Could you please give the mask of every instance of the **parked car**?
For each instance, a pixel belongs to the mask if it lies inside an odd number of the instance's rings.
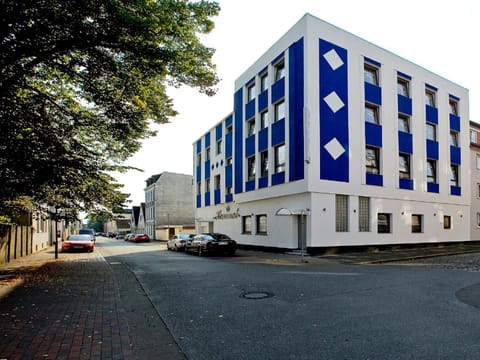
[[[194,252],[198,254],[198,255],[202,255],[206,253],[211,254],[226,254],[232,256],[235,252],[237,247],[237,243],[228,236],[224,234],[216,233],[205,233],[196,235],[186,243],[185,248],[185,252]]]
[[[125,238],[125,234],[116,234],[115,238],[118,240],[126,239]]]
[[[133,239],[134,234],[133,233],[129,233],[125,235],[124,239],[125,241],[129,241]]]
[[[95,233],[93,229],[80,229],[79,232],[80,235],[84,235],[87,234],[94,238],[93,239],[95,242],[96,238],[95,237]]]
[[[95,242],[93,238],[90,234],[81,234],[79,235],[71,235],[64,241],[62,241],[62,252],[70,251],[75,250],[82,250],[90,252],[94,250]]]
[[[175,234],[171,239],[167,241],[167,249],[170,250],[179,251],[184,251],[185,249],[185,245],[189,239],[190,239],[195,235],[191,234]]]
[[[149,236],[146,234],[132,234],[132,235],[129,239],[129,241],[133,241],[137,243],[138,242],[149,242],[150,240]]]

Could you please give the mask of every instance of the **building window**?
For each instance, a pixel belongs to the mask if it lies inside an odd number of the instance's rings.
[[[477,226],[477,228],[480,228],[480,213],[477,213],[476,215],[476,219],[477,221],[476,220]]]
[[[368,122],[376,124],[378,124],[380,123],[379,118],[379,110],[377,106],[370,104],[365,104],[365,121]]]
[[[391,233],[391,214],[387,213],[378,213],[377,218],[377,232],[380,233]]]
[[[459,182],[458,177],[458,165],[451,164],[450,167],[451,168],[450,175],[450,185],[453,186],[458,186]]]
[[[479,170],[480,170],[480,156],[478,153],[476,156],[476,169]]]
[[[233,125],[230,125],[226,127],[226,134],[231,133],[232,133],[233,129]]]
[[[282,60],[281,60],[275,64],[274,69],[275,77],[275,82],[285,77],[285,63],[283,58]]]
[[[264,151],[262,152],[261,153],[261,175],[259,175],[263,178],[268,176],[268,151]]]
[[[373,174],[380,174],[379,161],[379,149],[374,147],[371,147],[367,146],[366,149],[366,173]]]
[[[449,99],[450,113],[451,114],[457,116],[458,116],[458,102],[452,99]]]
[[[410,169],[410,157],[408,154],[404,154],[400,153],[399,156],[399,177],[402,179],[409,179],[411,178]]]
[[[231,186],[227,186],[226,189],[226,194],[228,195],[232,195],[233,193],[233,187]]]
[[[249,157],[247,162],[248,170],[248,181],[249,181],[255,180],[256,169],[255,164],[255,156],[250,156],[252,157]]]
[[[252,232],[252,216],[248,215],[250,216],[243,216],[242,219],[242,233],[245,234],[251,234]]]
[[[206,183],[205,181],[206,187],[205,185],[206,189],[205,190],[206,192],[210,192],[210,179],[206,179]]]
[[[431,123],[426,123],[426,138],[429,140],[436,141],[436,125]]]
[[[220,189],[221,185],[221,179],[220,175],[216,175],[214,178],[214,187],[216,190]]]
[[[197,165],[199,166],[201,164],[201,160],[202,158],[201,153],[198,153],[197,156]]]
[[[399,114],[398,117],[398,130],[402,132],[409,133],[410,133],[410,121],[409,117],[405,115]]]
[[[425,92],[425,104],[430,106],[432,107],[436,107],[435,94],[436,93],[430,90],[426,89]]]
[[[220,140],[217,140],[216,147],[216,154],[221,154],[222,152],[222,139],[218,139]]]
[[[423,231],[422,227],[423,223],[423,215],[417,214],[412,214],[411,217],[411,229],[412,233],[422,233]]]
[[[436,166],[436,161],[431,159],[427,159],[427,182],[430,183],[437,183]]]
[[[458,132],[454,131],[450,131],[450,145],[456,147],[458,147]]]
[[[255,99],[256,94],[255,87],[255,82],[247,87],[247,102],[249,102]]]
[[[260,88],[261,92],[263,92],[267,90],[269,85],[268,77],[268,73],[266,71],[264,74],[260,75]]]
[[[446,229],[451,229],[451,216],[445,215],[444,214],[443,224],[443,228]]]
[[[275,157],[275,173],[280,173],[285,171],[285,163],[286,159],[285,152],[285,144],[275,147],[275,154],[274,152]]]
[[[247,136],[250,136],[255,134],[255,118],[254,118],[247,120]]]
[[[397,91],[398,95],[401,95],[408,98],[410,97],[409,94],[409,81],[403,78],[397,78]]]
[[[378,68],[369,64],[365,64],[364,67],[364,81],[367,83],[377,86],[379,85]]]
[[[285,101],[283,100],[274,105],[274,122],[276,122],[280,120],[285,118]]]
[[[261,215],[257,215],[256,218],[256,228],[257,234],[267,234],[267,215],[263,214]]]
[[[346,195],[336,195],[336,232],[348,232],[348,203],[349,197]]]
[[[201,183],[197,183],[197,195],[200,195],[201,193]]]
[[[475,184],[477,185],[476,195],[478,199],[479,197],[480,199],[480,183]]]
[[[262,130],[268,127],[269,123],[268,116],[268,109],[260,114],[260,127]]]
[[[370,230],[370,198],[366,197],[359,197],[359,232],[369,232]]]
[[[477,132],[473,130],[470,130],[470,142],[474,144],[477,144]]]
[[[210,148],[207,148],[206,151],[206,157],[205,161],[210,161]]]

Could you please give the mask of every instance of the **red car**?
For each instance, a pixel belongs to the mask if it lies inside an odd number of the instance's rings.
[[[149,242],[150,240],[149,236],[146,234],[136,234],[128,240],[138,242]]]
[[[71,235],[64,241],[62,241],[62,252],[70,251],[74,250],[81,251],[81,250],[85,251],[90,252],[94,250],[95,242],[94,238],[90,235]]]

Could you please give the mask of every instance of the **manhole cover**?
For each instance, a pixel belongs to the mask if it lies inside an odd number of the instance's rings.
[[[274,294],[269,292],[246,292],[242,294],[241,297],[246,299],[257,300],[262,299],[269,298],[274,296]]]

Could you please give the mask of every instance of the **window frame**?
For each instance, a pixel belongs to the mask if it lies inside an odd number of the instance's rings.
[[[247,158],[247,180],[250,181],[254,181],[256,176],[256,157],[257,156],[253,155]]]
[[[255,100],[256,96],[256,89],[255,82],[252,82],[254,83],[248,85],[247,88],[247,103],[248,103],[253,100]]]
[[[260,177],[263,178],[268,177],[268,150],[265,150],[260,153],[260,164],[261,167],[260,172]]]
[[[452,228],[451,216],[449,215],[444,215],[443,218],[443,229],[444,229],[448,230]]]
[[[425,105],[432,106],[430,107],[436,108],[436,92],[432,90],[428,89],[425,89]]]
[[[380,106],[369,103],[365,103],[364,113],[365,121],[366,122],[374,124],[380,125],[380,112],[379,107]]]
[[[222,175],[218,174],[214,176],[214,190],[219,190],[221,187],[221,176]]]
[[[274,147],[274,173],[276,174],[280,173],[285,172],[286,168],[286,148],[285,143],[278,145]],[[283,162],[280,161],[282,157],[283,157]],[[281,153],[280,150],[284,150]]]
[[[410,98],[410,81],[402,77],[397,77],[397,94],[403,96],[407,98]]]
[[[268,90],[269,86],[269,82],[268,72],[267,72],[260,74],[260,93],[264,92],[264,91]]]
[[[450,130],[450,145],[455,147],[459,147],[459,143],[458,138],[459,140],[459,134],[458,132],[454,130]]]
[[[267,235],[268,231],[268,219],[266,214],[258,214],[260,215],[256,215],[256,234],[261,235]],[[262,222],[263,218],[265,220]]]
[[[410,123],[410,116],[403,114],[398,113],[398,131],[411,134]],[[404,125],[400,126],[401,122]],[[406,131],[405,129],[406,127]]]
[[[388,234],[392,233],[392,214],[390,213],[377,213],[377,233],[382,234]],[[380,217],[385,217],[385,224],[380,224]]]
[[[274,77],[276,83],[278,81],[285,77],[285,58],[283,58],[281,59],[275,63],[274,68]]]
[[[427,177],[427,183],[437,184],[437,161],[433,159],[427,159],[426,173]],[[428,174],[430,173],[430,169],[431,170],[433,174]],[[432,165],[431,167],[429,166]]]
[[[459,166],[455,164],[450,164],[450,185],[453,186],[458,187],[459,185]]]
[[[260,114],[260,130],[262,130],[268,127],[269,125],[269,113],[268,109],[263,111]]]
[[[379,86],[380,81],[379,80],[379,68],[369,63],[364,63],[364,82],[375,86]]]
[[[411,232],[414,233],[423,233],[423,214],[411,214]]]
[[[370,226],[370,215],[371,211],[370,207],[370,198],[368,197],[359,196],[358,216],[359,226],[359,232],[369,232],[371,231]]]
[[[349,232],[349,195],[337,194],[335,196],[335,232]]]
[[[436,124],[428,122],[426,122],[426,139],[429,140],[437,142],[437,128]],[[431,137],[432,132],[429,131],[429,129],[433,129],[433,138]]]
[[[274,104],[274,117],[273,122],[277,122],[281,120],[286,118],[286,107],[285,100],[283,99]]]
[[[380,148],[371,146],[366,146],[365,151],[365,170],[367,174],[372,174],[377,175],[381,174],[380,167]],[[373,160],[368,158],[370,157],[368,156],[370,151],[372,151],[374,155],[374,157],[375,165],[371,166],[368,164]]]
[[[222,147],[223,141],[222,139],[218,139],[216,143],[216,154],[218,155],[222,153]]]
[[[253,118],[248,119],[246,123],[246,124],[247,130],[246,128],[247,137],[254,135],[255,135],[256,131],[255,121],[255,117],[251,117]]]
[[[402,179],[411,179],[411,163],[410,154],[403,153],[399,153],[399,164],[398,162],[399,170],[399,178]],[[406,166],[407,170],[402,171],[403,164],[402,166],[401,159],[405,159]]]
[[[449,100],[449,104],[450,114],[455,115],[453,116],[458,116],[458,101],[450,98]]]
[[[242,234],[252,234],[252,216],[250,215],[245,215],[247,216],[242,216]]]

